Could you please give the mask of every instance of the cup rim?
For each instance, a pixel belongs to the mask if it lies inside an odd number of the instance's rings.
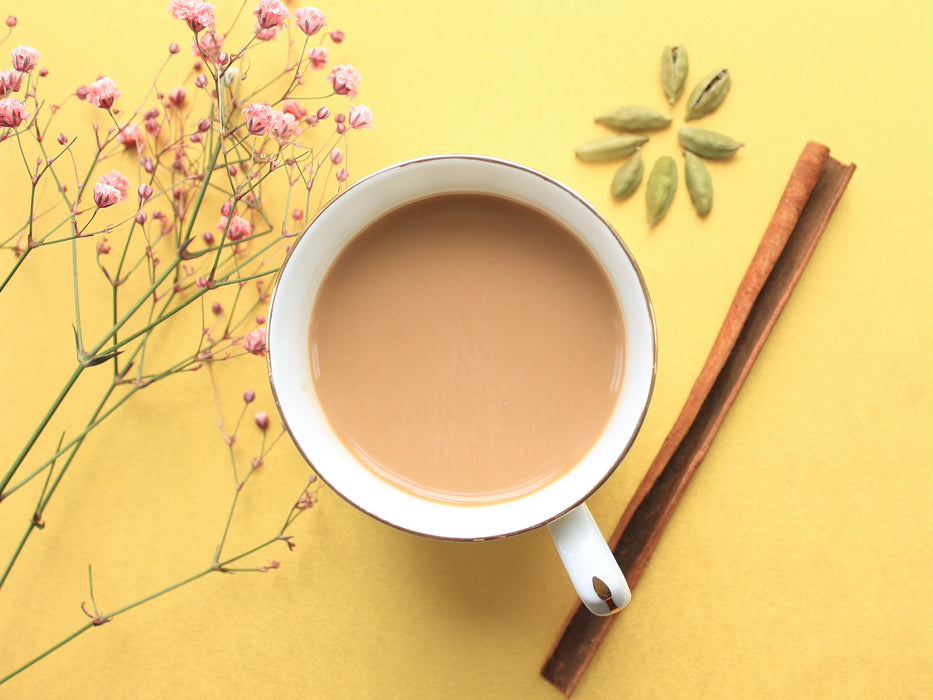
[[[314,463],[289,421],[273,376],[272,359],[273,334],[268,332],[266,358],[268,376],[274,403],[291,441],[318,478],[345,501],[361,512],[396,529],[433,539],[456,541],[481,541],[509,537],[540,528],[561,517],[580,505],[593,495],[616,470],[630,450],[644,423],[653,393],[656,379],[658,356],[657,329],[654,308],[643,274],[630,249],[614,228],[598,210],[583,197],[565,184],[529,166],[493,156],[465,153],[443,153],[409,159],[392,164],[369,174],[336,195],[320,209],[302,233],[297,236],[287,252],[276,274],[269,306],[268,325],[270,332],[273,327],[280,280],[305,234],[312,228],[316,221],[350,192],[377,178],[385,177],[388,173],[408,167],[437,161],[458,160],[485,163],[518,170],[538,178],[562,190],[587,209],[610,234],[622,250],[637,280],[644,301],[651,338],[651,371],[641,411],[633,425],[629,439],[619,450],[616,458],[597,481],[581,496],[555,513],[505,532],[473,536],[441,534],[403,525],[361,504],[337,487],[326,476],[327,469],[321,470]],[[513,499],[519,501],[530,496],[532,492]],[[476,507],[450,504],[451,508]],[[373,474],[374,479],[381,478]]]

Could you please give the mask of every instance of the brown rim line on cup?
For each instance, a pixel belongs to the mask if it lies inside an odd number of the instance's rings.
[[[828,147],[811,141],[800,155],[772,219],[733,300],[717,338],[681,412],[608,542],[632,589],[636,586],[689,482],[701,462],[820,239],[854,171],[855,164],[845,165],[830,157]],[[569,615],[540,673],[569,698],[614,620],[620,616],[596,618],[578,605]]]

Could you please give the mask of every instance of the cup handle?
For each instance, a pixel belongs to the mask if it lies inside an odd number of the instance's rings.
[[[563,564],[581,600],[592,613],[602,616],[612,615],[627,605],[631,599],[631,591],[614,556],[585,504],[581,504],[549,524],[548,528]]]

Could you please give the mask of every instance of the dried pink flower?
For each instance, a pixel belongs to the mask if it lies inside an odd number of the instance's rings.
[[[262,430],[266,430],[269,426],[270,423],[268,415],[264,412],[259,412],[254,415],[254,420],[257,426]]]
[[[325,26],[326,21],[326,17],[319,9],[312,7],[304,7],[295,11],[294,17],[299,28],[308,36],[312,36],[318,32]]]
[[[129,181],[123,174],[116,170],[111,170],[110,172],[99,177],[99,182],[114,187],[119,191],[121,201],[126,198],[129,185]]]
[[[260,135],[267,133],[272,121],[274,111],[268,104],[262,103],[248,103],[243,111],[245,118],[245,124],[247,129],[251,134]]]
[[[355,98],[358,93],[358,86],[361,81],[361,77],[358,71],[349,64],[342,64],[333,68],[326,79],[331,82],[335,94],[346,95],[351,99]]]
[[[103,109],[109,109],[112,105],[114,101],[121,93],[116,87],[116,83],[110,77],[102,77],[87,87],[87,100],[92,104]]]
[[[118,189],[108,184],[99,181],[95,186],[93,192],[93,198],[96,205],[100,208],[106,208],[123,200]]]
[[[266,329],[263,327],[257,327],[245,335],[243,339],[243,348],[250,353],[256,355],[264,356],[266,352]]]
[[[279,30],[277,27],[262,28],[258,21],[257,22],[254,28],[254,34],[257,39],[261,41],[271,41],[275,39],[278,34]]]
[[[214,6],[210,3],[197,0],[171,0],[168,9],[176,19],[180,19],[186,22],[192,31],[198,32],[204,29],[213,29],[215,23]]]
[[[252,232],[252,226],[249,221],[235,214],[230,220],[227,216],[221,216],[220,222],[216,225],[219,231],[227,230],[227,239],[233,241],[241,240],[248,237]]]
[[[286,112],[274,112],[269,128],[269,133],[275,137],[281,143],[286,142],[294,137],[298,132],[299,128],[299,124],[294,115]]]
[[[111,248],[107,239],[103,238],[97,242],[96,250],[98,255],[105,255],[110,253]]]
[[[127,123],[120,131],[117,136],[117,140],[127,148],[134,147],[139,151],[143,150],[145,143],[142,129],[138,124],[132,123]]]
[[[14,69],[24,73],[32,71],[37,65],[40,55],[37,50],[29,46],[24,45],[16,48],[12,52],[12,61]]]
[[[304,492],[295,505],[296,510],[307,510],[313,507],[316,503],[318,499],[317,496],[317,490],[313,491],[309,489]]]
[[[259,567],[257,570],[264,573],[270,570],[277,569],[280,567],[280,563],[276,560],[268,560],[268,565]]]
[[[329,157],[331,161],[334,165],[340,164],[343,160],[343,152],[338,148],[336,147],[331,150]]]
[[[328,61],[328,52],[326,48],[318,46],[310,50],[307,55],[312,69],[315,70],[322,70],[326,65]]]
[[[351,105],[349,112],[349,123],[351,127],[355,129],[368,128],[373,129],[373,114],[364,104],[359,106]]]
[[[21,88],[23,73],[15,69],[8,69],[10,70],[0,72],[0,97],[9,93],[18,92]]]
[[[298,121],[307,115],[307,111],[301,106],[297,100],[291,99],[285,101],[283,104],[283,113],[290,114],[295,117]]]
[[[335,30],[330,33],[331,40],[336,44],[342,43],[345,38],[345,33],[339,30]]]
[[[222,36],[211,30],[198,35],[196,41],[192,41],[192,51],[195,56],[202,56],[216,61],[218,55],[222,48],[223,38]]]
[[[113,170],[108,173],[100,177],[93,191],[93,198],[96,205],[100,208],[105,208],[124,200],[127,195],[127,191],[129,184],[127,179],[118,171]]]
[[[19,126],[23,121],[28,119],[30,115],[26,110],[26,104],[14,98],[5,98],[0,100],[0,126],[4,127],[15,128]]]
[[[184,88],[180,86],[172,89],[169,95],[169,103],[176,107],[183,105],[186,98],[186,92]]]
[[[257,23],[261,29],[269,29],[271,28],[280,29],[284,26],[284,22],[290,15],[289,11],[280,0],[260,0],[260,4],[255,9],[253,13],[257,18]]]

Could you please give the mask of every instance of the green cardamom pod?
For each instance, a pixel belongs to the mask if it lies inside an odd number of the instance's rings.
[[[661,65],[661,79],[662,87],[669,103],[673,105],[680,96],[685,88],[688,71],[688,58],[684,45],[666,46],[662,52]]]
[[[676,164],[673,158],[669,156],[661,156],[653,167],[648,179],[646,187],[646,206],[649,225],[652,227],[665,216],[673,200],[677,184],[677,173]]]
[[[722,104],[731,86],[731,78],[728,70],[722,69],[708,75],[694,88],[688,100],[685,119],[690,120],[698,118],[710,113]]]
[[[644,131],[664,128],[670,125],[672,117],[651,108],[634,105],[627,105],[598,116],[595,120],[597,123],[617,129],[629,131]]]
[[[644,165],[640,147],[618,169],[612,181],[610,190],[613,197],[620,199],[625,199],[632,195],[637,189],[643,179]]]
[[[683,147],[696,155],[709,158],[727,158],[732,156],[745,144],[725,135],[701,128],[685,126],[678,131],[678,139]]]
[[[711,210],[713,198],[712,180],[709,172],[701,158],[687,150],[683,151],[684,159],[684,179],[694,207],[698,215],[705,216]]]
[[[620,159],[632,154],[640,146],[648,141],[648,137],[629,135],[614,135],[593,140],[576,147],[575,154],[579,159],[587,162]]]

